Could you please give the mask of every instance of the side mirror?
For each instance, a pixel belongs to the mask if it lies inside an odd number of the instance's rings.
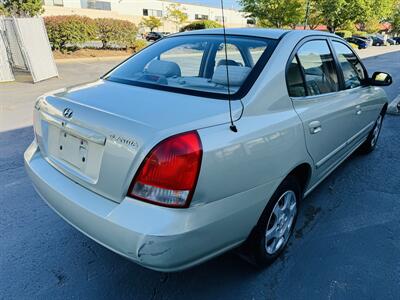
[[[390,74],[383,72],[374,72],[371,78],[369,79],[369,83],[374,86],[387,86],[392,84],[393,80]]]

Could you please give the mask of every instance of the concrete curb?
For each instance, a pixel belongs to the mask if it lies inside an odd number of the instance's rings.
[[[389,104],[387,112],[389,114],[396,115],[400,115],[400,95],[399,95]]]
[[[398,51],[400,51],[400,45],[395,45],[391,46],[381,46],[377,47],[377,46],[370,47],[366,49],[360,50],[356,50],[357,53],[361,59],[364,59],[374,57],[381,55]]]
[[[98,57],[94,57],[74,58],[65,58],[55,59],[55,62],[60,64],[67,63],[86,62],[93,62],[112,61],[120,61],[124,60],[130,56],[128,55],[126,56],[118,56]]]

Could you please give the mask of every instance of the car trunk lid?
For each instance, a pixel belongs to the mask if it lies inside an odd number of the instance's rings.
[[[122,201],[125,196],[132,178],[144,157],[159,141],[174,134],[224,123],[229,121],[228,111],[226,101],[207,99],[186,95],[132,86],[100,80],[96,82],[56,92],[47,96],[41,101],[39,110],[35,114],[35,129],[38,140],[39,146],[46,160],[66,176],[83,186],[116,202]]]

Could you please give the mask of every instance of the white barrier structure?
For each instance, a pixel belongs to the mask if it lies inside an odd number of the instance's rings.
[[[7,49],[6,42],[5,29],[4,24],[0,16],[0,82],[14,81],[14,77],[12,71],[10,62],[8,58],[9,55]]]
[[[36,18],[4,18],[0,19],[0,31],[3,27],[2,33],[5,49],[0,49],[0,56],[3,57],[7,56],[9,64],[13,69],[17,69],[29,71],[32,75],[33,83],[58,76],[58,72],[55,64],[43,19],[35,17]],[[0,73],[4,73],[1,69]]]

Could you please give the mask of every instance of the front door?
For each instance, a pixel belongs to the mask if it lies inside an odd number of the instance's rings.
[[[306,41],[298,50],[289,67],[287,76],[289,93],[292,98],[294,107],[302,121],[307,148],[315,164],[317,179],[321,178],[333,168],[349,151],[348,141],[359,131],[355,123],[357,116],[358,98],[344,95],[344,91],[340,91],[340,82],[335,61],[327,40],[322,39]]]
[[[368,76],[366,71],[362,64],[351,48],[339,40],[333,39],[332,44],[333,48],[340,66],[340,70],[342,73],[344,85],[343,97],[349,98],[349,101],[354,100],[356,101],[356,115],[355,126],[357,126],[360,132],[365,131],[368,133],[372,123],[376,120],[380,112],[382,106],[378,89],[367,84],[367,80]],[[360,134],[361,139],[366,134]]]

